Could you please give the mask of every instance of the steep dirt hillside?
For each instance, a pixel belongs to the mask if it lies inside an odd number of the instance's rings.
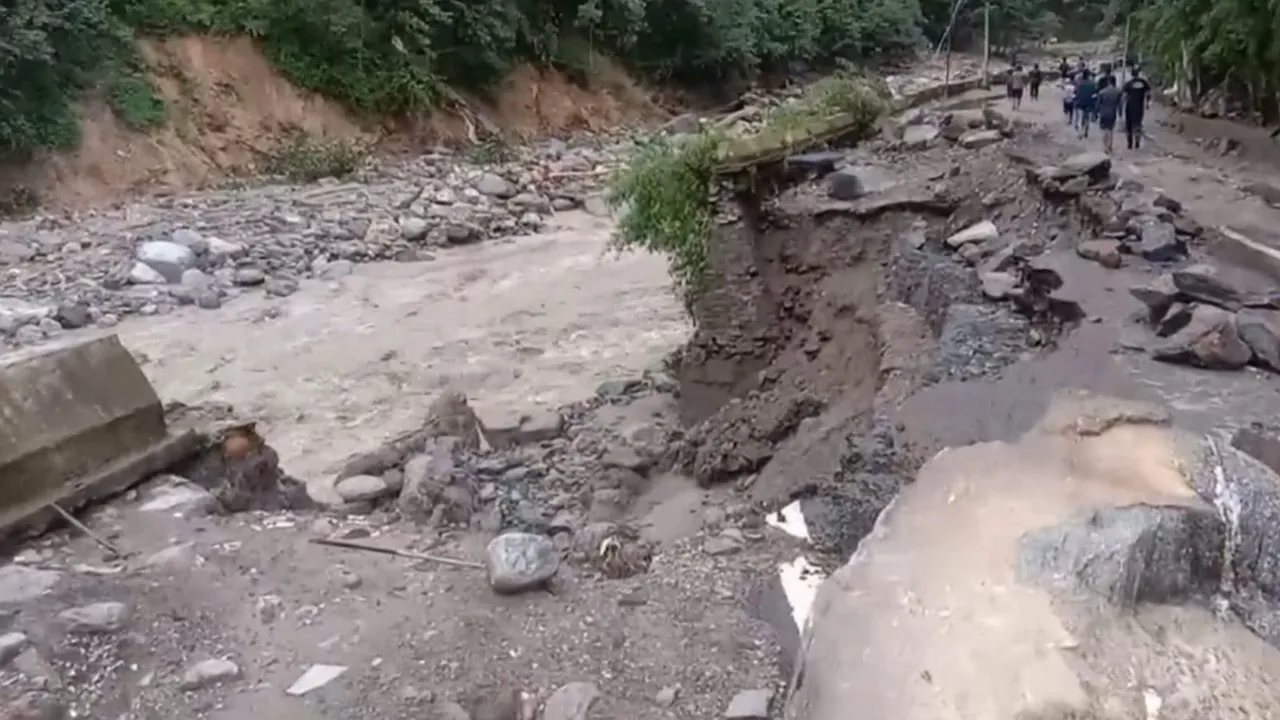
[[[0,168],[0,191],[19,186],[31,189],[45,207],[80,207],[110,203],[140,192],[171,192],[204,187],[250,172],[291,133],[377,144],[386,152],[443,141],[468,141],[487,132],[499,132],[520,139],[585,130],[597,131],[640,121],[659,114],[648,93],[606,59],[600,58],[584,88],[555,72],[522,67],[513,72],[489,101],[468,100],[466,111],[444,111],[409,125],[395,126],[354,117],[337,104],[296,87],[278,73],[250,39],[192,36],[161,41],[144,41],[141,48],[166,106],[166,124],[156,131],[140,133],[127,128],[102,101],[91,101],[83,108],[82,143],[75,151],[49,154],[23,167]]]

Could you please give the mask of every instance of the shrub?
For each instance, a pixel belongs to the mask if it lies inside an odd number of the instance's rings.
[[[345,178],[355,173],[363,167],[369,155],[369,148],[355,142],[339,139],[320,139],[302,132],[294,132],[267,156],[263,169],[267,174],[281,176],[299,183],[313,182],[325,178]]]
[[[751,135],[734,138],[717,129],[706,129],[691,135],[655,138],[638,146],[630,161],[614,176],[607,199],[620,218],[610,245],[617,251],[641,250],[666,255],[676,292],[690,312],[705,286],[711,225],[714,218],[717,168],[748,157],[784,157],[793,151],[806,149],[815,129],[829,127],[833,118],[841,118],[842,137],[859,139],[867,135],[888,106],[885,98],[872,83],[850,73],[838,73],[815,84],[799,99],[773,113],[763,127]]]

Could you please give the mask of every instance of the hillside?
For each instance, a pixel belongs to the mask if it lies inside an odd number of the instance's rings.
[[[982,6],[971,2],[956,9],[950,0],[217,0],[16,0],[0,11],[0,205],[94,201],[136,187],[183,188],[242,172],[254,172],[297,130],[307,138],[336,138],[353,152],[390,136],[395,146],[506,131],[521,135],[610,125],[647,114],[651,100],[641,88],[684,88],[709,96],[730,96],[763,73],[823,70],[896,58],[950,39],[958,49],[981,38]],[[1133,20],[1133,40],[1167,75],[1186,62],[1203,90],[1222,80],[1225,69],[1234,67],[1255,108],[1266,109],[1276,80],[1271,59],[1276,24],[1247,7],[1221,3],[1207,18],[1221,31],[1210,37],[1179,19],[1200,17],[1193,0],[1161,5],[1113,0],[997,0],[991,4],[992,45],[1012,49],[1047,37],[1083,38]]]

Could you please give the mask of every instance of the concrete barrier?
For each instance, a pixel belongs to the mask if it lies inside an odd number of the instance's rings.
[[[200,441],[193,433],[169,435],[161,401],[136,361],[115,335],[20,351],[0,357],[0,536],[39,524],[52,502],[69,509],[118,491],[192,453]]]

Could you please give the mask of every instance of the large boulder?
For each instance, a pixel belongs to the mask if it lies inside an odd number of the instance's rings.
[[[1198,599],[1223,591],[1237,611],[1271,591],[1274,573],[1262,558],[1280,556],[1280,542],[1262,527],[1273,518],[1278,477],[1222,441],[1175,431],[1157,408],[1069,391],[1056,397],[1039,424],[1015,443],[990,443],[941,451],[902,491],[849,561],[821,587],[811,613],[785,714],[791,720],[844,720],[854,707],[862,720],[1088,718],[1092,720],[1151,717],[1155,706],[1161,718],[1280,717],[1280,697],[1268,689],[1280,676],[1280,654],[1236,619],[1215,613]],[[1270,509],[1254,512],[1240,502]]]

